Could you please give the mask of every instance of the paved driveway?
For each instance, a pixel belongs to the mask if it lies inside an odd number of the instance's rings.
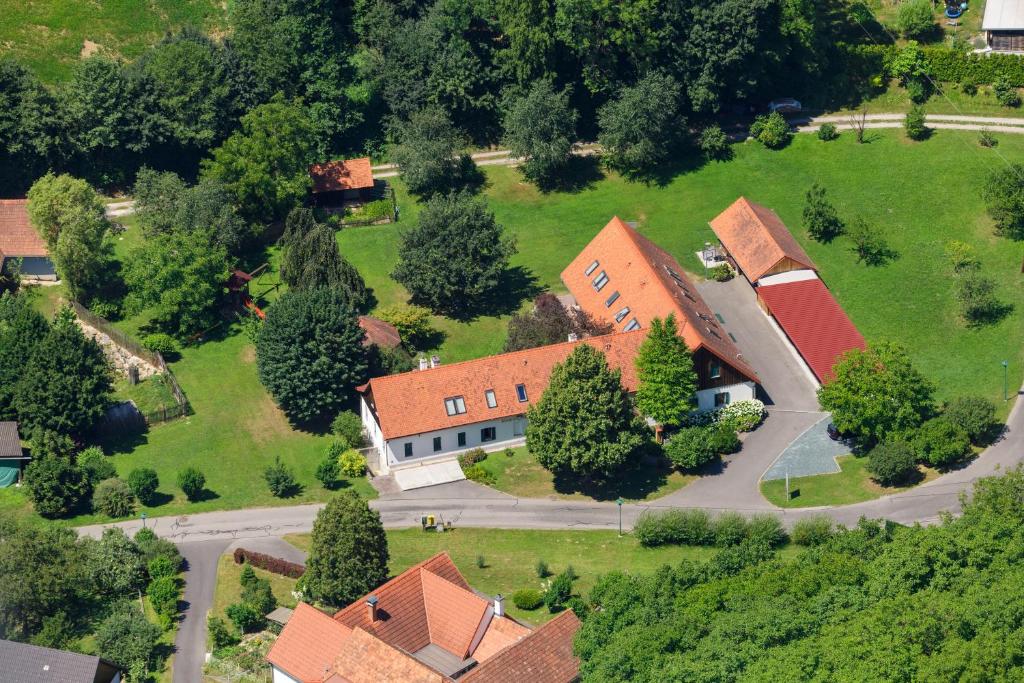
[[[795,349],[782,337],[768,317],[758,307],[753,289],[741,275],[723,283],[711,281],[699,283],[697,289],[715,313],[723,318],[726,331],[732,333],[743,356],[759,374],[765,401],[771,410],[819,411],[815,386],[802,363],[795,356]]]

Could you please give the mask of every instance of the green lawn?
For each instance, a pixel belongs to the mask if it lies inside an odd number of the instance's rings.
[[[658,498],[682,488],[698,477],[677,472],[665,462],[645,464],[618,480],[614,487],[595,491],[588,490],[584,493],[566,485],[556,484],[552,473],[542,467],[524,446],[508,451],[491,453],[480,465],[495,477],[494,488],[516,496],[533,498],[596,499],[613,500],[620,496],[630,501],[640,501]]]
[[[668,546],[644,549],[630,534],[619,538],[614,531],[491,530],[468,528],[457,528],[447,533],[424,532],[418,529],[389,530],[390,572],[395,575],[441,551],[447,551],[470,585],[486,593],[509,596],[518,589],[543,587],[543,583],[534,570],[539,559],[546,562],[551,572],[558,573],[571,564],[580,578],[575,584],[575,593],[587,595],[599,576],[617,570],[637,574],[649,573],[664,564],[674,565],[684,559],[707,560],[717,551],[713,548]],[[509,599],[505,604],[512,615],[533,623],[543,622],[553,617],[543,608],[528,612],[517,610]],[[309,549],[309,534],[287,536],[286,540],[303,549]],[[781,550],[785,555],[797,553],[795,546]],[[485,568],[477,567],[477,556],[483,556]]]
[[[172,409],[177,407],[175,400],[165,375],[159,374],[143,380],[134,386],[129,383],[127,379],[119,376],[115,383],[114,399],[121,401],[134,401],[139,410],[145,414],[155,413],[163,409]]]
[[[1008,107],[1001,105],[993,94],[991,86],[979,86],[976,95],[965,95],[956,83],[945,83],[943,92],[934,94],[923,105],[925,112],[931,114],[956,114],[995,117],[1006,117],[1017,118],[1024,117],[1024,107]],[[884,91],[864,101],[861,106],[867,109],[869,114],[878,114],[908,111],[913,104],[909,97],[905,88],[899,86],[896,81],[891,81]],[[829,113],[850,114],[861,109],[858,107],[854,109],[844,109]],[[1011,134],[996,135],[1002,139]]]
[[[760,486],[763,496],[775,505],[786,508],[811,507],[830,505],[846,505],[874,499],[886,495],[903,491],[910,487],[883,487],[872,481],[866,469],[867,458],[847,455],[836,458],[842,472],[794,478],[790,478],[790,491],[799,494],[787,500],[785,480],[763,481]],[[935,469],[921,467],[922,477],[920,483],[936,478],[939,474]]]
[[[161,39],[165,32],[189,25],[218,33],[226,23],[226,3],[210,0],[104,0],[92,2],[83,0],[0,0],[0,45],[33,70],[42,81],[53,82],[68,79],[74,64],[83,53],[87,40],[96,45],[90,48],[130,59],[137,57],[148,47]]]
[[[209,614],[227,619],[226,608],[230,605],[240,601],[241,597],[241,590],[240,581],[242,565],[236,564],[231,553],[226,553],[219,558],[214,601]],[[270,583],[272,591],[280,606],[295,608],[296,600],[291,594],[295,587],[296,580],[254,567],[253,570],[258,577],[267,579]]]
[[[844,134],[836,141],[824,144],[811,135],[798,135],[785,150],[769,151],[753,141],[735,146],[735,159],[680,172],[665,183],[634,183],[611,174],[579,192],[543,194],[524,181],[516,169],[505,167],[484,167],[488,182],[485,192],[499,221],[516,237],[519,249],[512,264],[526,268],[540,286],[564,292],[558,274],[613,214],[639,223],[640,230],[676,256],[687,270],[700,269],[693,253],[714,236],[707,223],[741,194],[776,210],[821,269],[823,278],[868,341],[893,339],[906,345],[919,368],[936,383],[940,399],[974,391],[997,401],[1004,417],[1008,409],[1002,401],[1002,359],[1010,360],[1010,387],[1019,387],[1024,369],[1024,306],[1024,277],[1020,273],[1021,249],[1008,239],[995,237],[980,195],[988,171],[1024,153],[1024,136],[1000,135],[1001,144],[995,150],[978,147],[975,132],[939,131],[923,143],[906,142],[901,131],[871,130],[871,144],[857,145],[852,135]],[[814,181],[823,183],[844,219],[861,216],[879,227],[899,257],[883,266],[869,267],[859,263],[843,237],[828,245],[810,241],[800,226],[805,192]],[[976,248],[985,274],[997,279],[1000,299],[1017,304],[1011,314],[997,324],[969,330],[959,319],[952,283],[942,252],[946,241],[965,240]],[[338,234],[343,253],[355,263],[382,305],[404,301],[407,294],[387,276],[396,262],[399,233],[415,219],[415,207],[395,183],[402,208],[402,223],[346,230]],[[501,350],[506,318],[484,317],[468,323],[445,322],[441,358],[447,363]]]

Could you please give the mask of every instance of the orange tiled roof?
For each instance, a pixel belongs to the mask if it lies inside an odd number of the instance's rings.
[[[663,318],[675,312],[680,332],[692,352],[703,347],[752,381],[759,381],[755,370],[743,360],[739,350],[719,325],[713,313],[673,257],[617,217],[613,217],[561,274],[561,279],[582,309],[597,319],[610,323],[622,331],[634,317],[645,329],[654,317]],[[592,284],[602,272],[608,276],[608,282],[599,292]],[[615,316],[627,306],[630,311],[616,323]],[[616,291],[619,295],[610,306],[606,304]],[[587,275],[587,270],[596,262],[597,266]]]
[[[334,661],[334,671],[342,681],[349,683],[442,683],[446,680],[444,676],[418,661],[408,654],[391,646],[357,626]]]
[[[459,680],[468,683],[506,683],[510,682],[537,683],[569,683],[579,678],[579,660],[573,653],[573,639],[581,624],[573,612],[568,610],[470,671]]]
[[[374,187],[374,180],[369,157],[364,157],[348,160],[338,160],[310,165],[309,171],[313,184],[313,193],[363,189],[369,189]]]
[[[395,326],[380,319],[367,315],[361,315],[359,318],[359,326],[367,333],[362,345],[368,346],[374,344],[382,348],[393,349],[402,343],[402,337]]]
[[[472,644],[491,603],[472,592],[456,585],[426,570],[421,570],[420,574],[430,642],[464,659],[468,656]]]
[[[710,222],[710,226],[723,245],[749,280],[754,283],[786,257],[812,270],[817,270],[816,266],[779,218],[772,210],[741,197]]]
[[[473,651],[472,656],[478,662],[484,662],[505,648],[530,634],[530,629],[514,620],[507,618],[494,618],[490,622],[480,642]]]
[[[267,654],[267,661],[303,683],[319,683],[327,677],[334,662],[335,655],[340,651],[351,633],[351,629],[305,603],[299,603],[279,637]]]
[[[7,199],[0,201],[0,259],[7,257],[48,257],[48,252],[45,242],[32,226],[27,213],[27,199]]]
[[[524,414],[528,406],[539,399],[547,386],[550,374],[555,365],[565,360],[579,343],[587,343],[604,352],[610,367],[621,371],[623,386],[630,392],[636,391],[637,381],[633,360],[646,332],[642,330],[635,332],[605,335],[574,342],[566,342],[420,370],[374,378],[361,388],[376,412],[384,438],[389,439]],[[463,396],[466,413],[449,416],[446,411],[444,399],[452,396]],[[497,407],[488,409],[485,396],[486,389],[495,391]],[[525,384],[528,402],[520,402],[515,389],[518,384]]]

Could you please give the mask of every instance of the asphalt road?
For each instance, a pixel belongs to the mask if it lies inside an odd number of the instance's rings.
[[[225,538],[200,542],[180,543],[179,548],[187,564],[185,574],[184,609],[175,642],[176,653],[173,662],[173,683],[195,683],[201,680],[206,648],[206,615],[212,603],[215,589],[218,559],[231,542]]]

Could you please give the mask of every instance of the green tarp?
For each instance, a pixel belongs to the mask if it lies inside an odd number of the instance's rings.
[[[5,488],[15,484],[18,480],[18,476],[21,461],[15,460],[0,460],[0,488]]]

